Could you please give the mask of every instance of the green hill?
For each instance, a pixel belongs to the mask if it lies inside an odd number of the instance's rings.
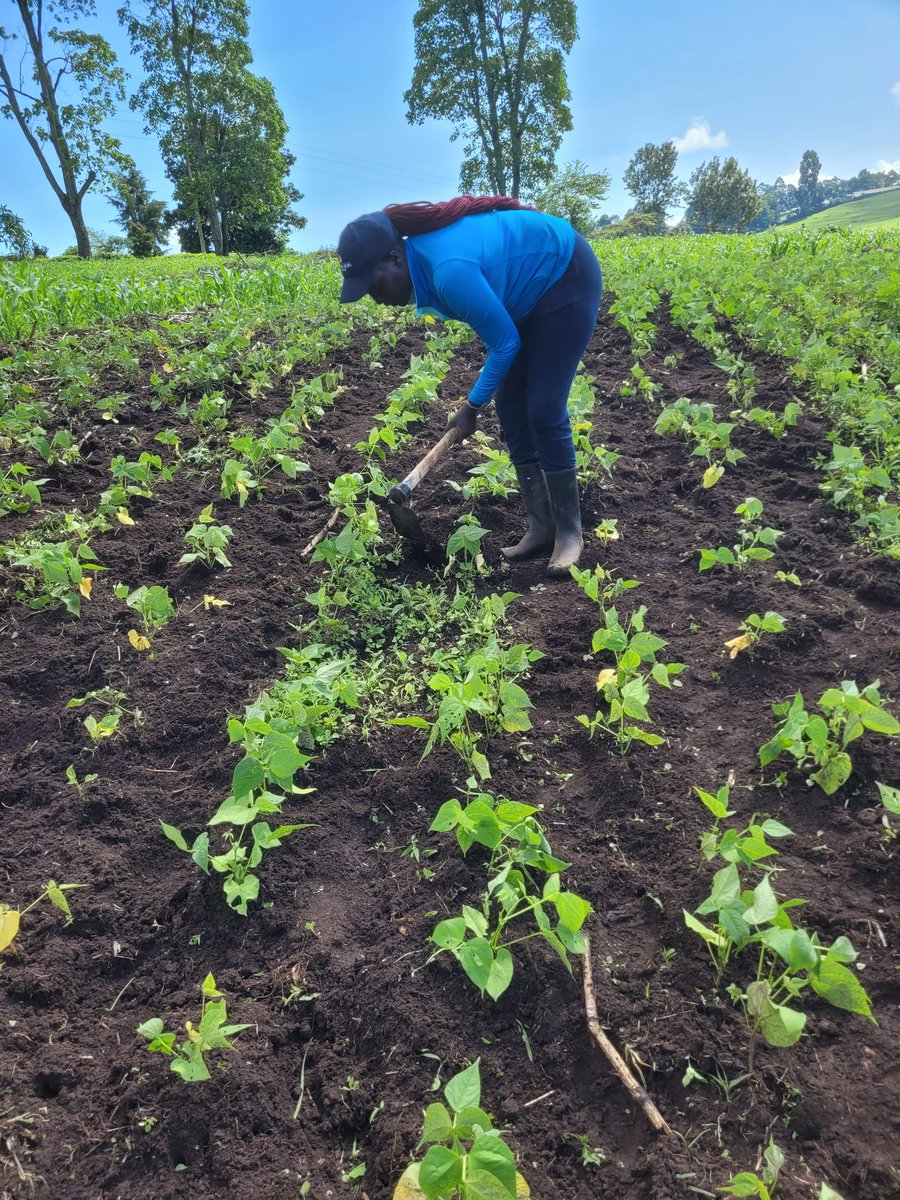
[[[801,223],[811,230],[831,225],[857,228],[886,226],[900,224],[900,188],[891,191],[875,194],[844,203],[800,219],[789,222],[779,228],[797,226]]]

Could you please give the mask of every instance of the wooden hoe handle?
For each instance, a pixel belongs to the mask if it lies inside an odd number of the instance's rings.
[[[389,496],[390,500],[404,504],[412,491],[427,475],[444,454],[460,440],[459,430],[452,426],[441,438],[438,442],[391,492]]]

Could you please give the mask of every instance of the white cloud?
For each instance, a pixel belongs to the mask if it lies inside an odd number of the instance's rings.
[[[780,177],[785,184],[796,187],[799,183],[800,170],[798,169],[790,173],[783,173]],[[819,172],[818,179],[819,182],[825,182],[838,177],[831,175]]]
[[[900,80],[896,81],[890,89],[891,94],[894,98],[896,104],[900,107]]]
[[[708,122],[700,118],[694,118],[686,132],[682,137],[675,137],[673,141],[677,152],[690,152],[709,149],[717,149],[727,146],[728,142],[727,135],[723,130],[713,135]]]
[[[900,173],[900,157],[892,162],[882,159],[878,160],[874,170],[877,172],[887,172],[892,170]]]

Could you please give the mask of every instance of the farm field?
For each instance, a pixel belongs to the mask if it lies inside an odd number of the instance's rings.
[[[626,239],[597,245],[608,292],[571,401],[584,493],[585,554],[573,580],[549,581],[541,563],[505,564],[499,550],[521,534],[519,498],[494,417],[415,493],[415,510],[452,556],[436,566],[402,548],[377,500],[436,440],[483,358],[464,330],[360,305],[339,309],[337,264],[316,258],[205,268],[199,260],[0,268],[0,696],[2,700],[0,934],[0,1196],[64,1199],[388,1197],[419,1149],[424,1111],[457,1073],[479,1058],[482,1098],[537,1200],[649,1200],[718,1195],[740,1171],[763,1174],[782,1151],[778,1199],[886,1200],[900,1179],[897,839],[899,825],[898,496],[900,234],[776,234],[765,238]],[[582,985],[586,931],[599,1019],[674,1131],[654,1133],[590,1037]],[[184,1028],[221,1001],[240,1032],[201,1055]],[[188,1048],[179,1059],[147,1050],[165,1029]]]
[[[896,226],[900,221],[900,189],[859,198],[810,215],[800,220],[787,223],[784,228],[795,227],[801,223],[809,230],[825,228],[831,226],[847,227],[857,229]]]

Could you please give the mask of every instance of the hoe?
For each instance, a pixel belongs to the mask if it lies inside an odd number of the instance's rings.
[[[391,491],[383,503],[397,532],[419,549],[425,551],[429,559],[443,559],[443,551],[434,538],[426,533],[410,504],[411,492],[426,476],[434,466],[459,440],[459,431],[451,427],[437,443]]]

